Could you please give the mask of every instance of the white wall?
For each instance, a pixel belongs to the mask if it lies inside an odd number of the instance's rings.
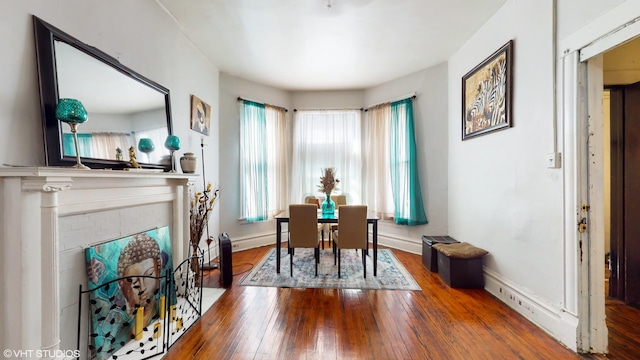
[[[292,106],[296,109],[358,109],[364,107],[364,92],[361,90],[340,90],[338,91],[297,91],[292,93]]]
[[[489,251],[483,263],[489,274],[488,290],[498,293],[505,288],[523,298],[523,306],[515,308],[533,321],[544,326],[553,334],[555,330],[546,322],[560,321],[555,317],[564,306],[564,298],[563,207],[563,171],[547,167],[547,155],[554,151],[555,126],[554,121],[553,1],[522,1],[510,0],[449,60],[449,173],[449,234],[460,241],[466,241]],[[512,128],[461,141],[461,77],[507,42],[514,39],[513,67]],[[532,310],[535,306],[546,310]]]
[[[610,0],[606,1],[596,0],[556,0],[558,12],[561,15],[558,20],[557,30],[559,39],[563,39],[579,30],[609,10],[626,1],[624,0]],[[632,2],[635,0],[629,0]]]

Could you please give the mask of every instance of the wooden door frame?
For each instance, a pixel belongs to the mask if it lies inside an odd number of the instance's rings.
[[[565,55],[563,59],[563,80],[562,84],[563,106],[563,150],[565,155],[564,170],[566,191],[565,196],[565,311],[575,311],[578,322],[576,326],[576,350],[581,353],[606,353],[608,337],[605,315],[604,278],[604,224],[603,203],[604,205],[602,150],[602,132],[598,130],[598,124],[602,125],[602,56],[597,56],[591,61],[581,61],[577,51]],[[580,231],[580,223],[586,224],[584,231]]]

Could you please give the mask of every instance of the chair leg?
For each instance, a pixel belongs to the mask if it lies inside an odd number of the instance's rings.
[[[290,275],[292,278],[293,274],[293,251],[291,251],[290,256]]]
[[[340,270],[340,250],[338,247],[337,251],[338,267],[338,275],[339,279],[341,277]]]
[[[324,230],[325,229],[321,230],[322,247],[323,251],[325,249],[324,240]]]
[[[363,269],[364,277],[366,280],[366,255],[364,250],[363,250],[362,255]]]
[[[317,278],[318,274],[318,266],[320,254],[320,248],[318,247],[317,246],[314,250],[314,256],[316,261],[315,262],[315,275]]]

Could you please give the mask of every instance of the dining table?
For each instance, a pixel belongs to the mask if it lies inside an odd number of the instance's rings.
[[[282,240],[282,223],[289,223],[289,212],[287,210],[275,216],[276,222],[276,272],[280,274]],[[373,275],[377,277],[377,241],[378,223],[379,217],[373,212],[368,212],[367,217],[367,226],[372,225],[373,260]],[[318,224],[337,224],[339,219],[339,210],[337,210],[331,214],[324,214],[319,208],[317,215]]]

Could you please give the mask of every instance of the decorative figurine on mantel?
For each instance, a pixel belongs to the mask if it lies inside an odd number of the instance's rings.
[[[118,147],[116,149],[116,160],[121,161],[123,160],[122,151],[123,150]]]
[[[135,149],[132,145],[129,149],[130,165],[133,168],[141,168],[140,164],[138,163],[136,159]]]

